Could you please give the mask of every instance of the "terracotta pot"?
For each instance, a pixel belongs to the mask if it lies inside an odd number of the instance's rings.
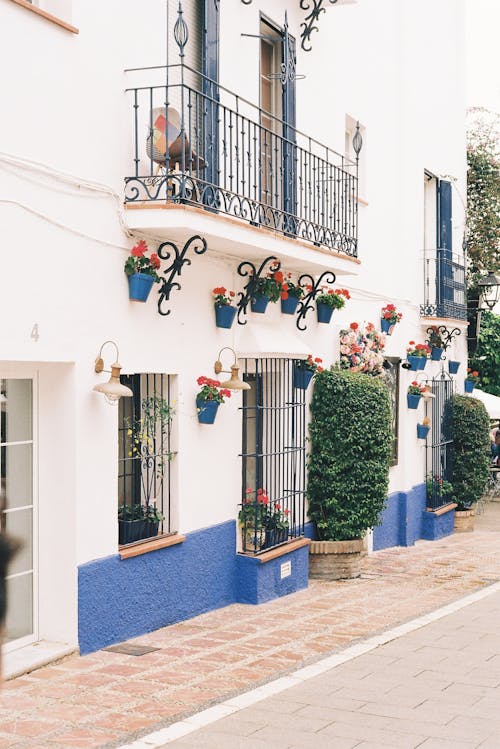
[[[331,580],[355,578],[360,576],[360,560],[364,548],[362,539],[344,541],[312,541],[309,550],[309,576],[313,579],[326,579]]]
[[[472,508],[468,510],[455,510],[454,527],[454,532],[472,532],[474,529],[474,524],[475,510]]]

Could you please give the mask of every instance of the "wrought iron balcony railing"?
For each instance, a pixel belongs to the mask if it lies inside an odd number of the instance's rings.
[[[357,196],[358,189],[357,164],[297,130],[281,120],[183,64],[166,66],[166,84],[126,89],[132,98],[133,126],[133,173],[125,178],[125,202],[160,201],[189,204],[244,220],[255,226],[261,226],[353,256],[357,256],[358,213]]]
[[[446,248],[424,251],[424,302],[420,306],[420,315],[441,318],[453,318],[463,320],[467,319],[465,272],[465,261],[463,255],[454,254]]]

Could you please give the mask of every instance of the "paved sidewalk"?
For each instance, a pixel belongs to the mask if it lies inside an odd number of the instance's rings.
[[[499,749],[500,743],[500,591],[490,596],[323,673],[233,714],[167,745],[168,749],[331,749],[414,749]]]
[[[137,638],[136,642],[160,649],[140,657],[103,651],[83,657],[75,655],[8,682],[0,692],[0,749],[102,749],[120,746],[203,709],[289,673],[360,640],[443,606],[500,579],[500,504],[490,504],[479,520],[477,532],[455,535],[436,542],[418,542],[414,547],[385,550],[363,559],[363,576],[357,580],[341,582],[313,581],[308,589],[261,606],[234,605]]]

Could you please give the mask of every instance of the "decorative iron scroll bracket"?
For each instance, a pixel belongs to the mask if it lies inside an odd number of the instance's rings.
[[[249,279],[244,287],[244,291],[239,293],[239,300],[237,304],[237,316],[238,324],[245,325],[248,320],[242,320],[241,317],[247,314],[247,308],[255,292],[257,280],[261,277],[267,265],[270,264],[267,272],[275,272],[279,270],[282,265],[275,256],[268,256],[261,264],[258,270],[254,264],[249,261],[244,261],[237,267],[237,272],[241,277],[245,277],[249,276]]]
[[[327,9],[323,5],[326,0],[300,0],[300,8],[305,11],[310,11],[301,25],[301,46],[304,51],[308,52],[312,50],[311,39],[310,39],[312,31],[318,31],[318,26],[314,24],[318,21],[319,15]],[[337,3],[337,0],[328,0],[332,4]]]
[[[446,326],[443,325],[439,326],[433,326],[429,327],[426,331],[430,338],[432,332],[437,329],[443,340],[443,347],[446,351],[449,347],[454,337],[461,335],[461,330],[457,328],[450,330]]]
[[[307,329],[305,322],[305,318],[308,311],[314,309],[312,303],[321,290],[322,283],[334,284],[336,280],[335,274],[331,271],[326,271],[315,282],[312,276],[308,274],[301,275],[298,280],[298,285],[302,288],[307,290],[308,292],[300,302],[298,307],[296,325],[298,329],[302,331]]]
[[[203,254],[208,250],[206,240],[199,235],[193,235],[185,244],[181,252],[175,243],[168,241],[161,244],[158,248],[157,254],[161,260],[169,260],[173,257],[172,263],[162,272],[167,278],[161,278],[160,283],[158,306],[158,313],[165,316],[170,314],[171,310],[164,310],[163,305],[170,300],[170,295],[173,289],[181,290],[181,286],[178,282],[174,280],[176,276],[180,276],[184,265],[191,265],[191,260],[185,255],[192,246],[197,255]]]

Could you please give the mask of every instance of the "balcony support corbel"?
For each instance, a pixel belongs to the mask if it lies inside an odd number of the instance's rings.
[[[312,303],[321,290],[322,283],[335,284],[336,277],[333,271],[326,271],[316,280],[309,274],[304,274],[299,277],[297,284],[308,292],[299,303],[297,314],[296,326],[299,330],[303,331],[307,329],[305,322],[305,318],[308,311],[314,309]]]
[[[164,310],[163,307],[164,302],[169,301],[171,292],[174,289],[181,290],[181,285],[175,280],[176,276],[180,276],[184,265],[191,265],[191,259],[186,257],[188,250],[192,247],[196,255],[204,254],[208,249],[206,240],[199,235],[194,235],[186,241],[181,251],[175,243],[167,241],[159,245],[157,252],[159,258],[163,260],[169,260],[173,257],[171,264],[163,271],[165,278],[161,278],[160,283],[158,306],[158,310],[159,314],[165,316],[170,314],[171,310]]]

